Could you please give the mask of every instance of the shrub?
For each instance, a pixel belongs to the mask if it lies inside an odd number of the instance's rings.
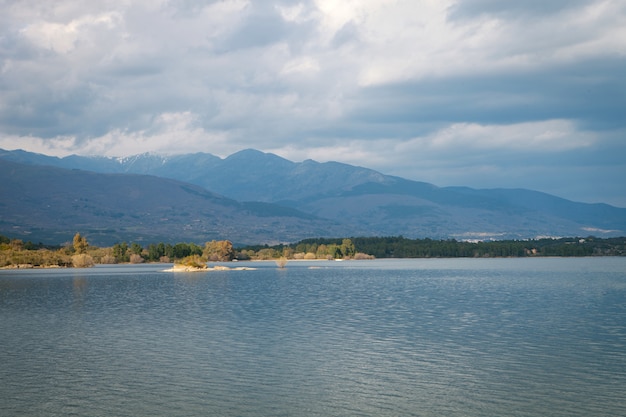
[[[134,253],[133,252],[130,256],[130,263],[136,264],[145,262],[144,261],[144,260],[141,256],[141,255]]]
[[[176,262],[176,264],[196,268],[207,268],[206,262],[204,260],[201,256],[197,255],[190,255]]]
[[[77,268],[83,268],[90,267],[94,266],[94,262],[93,258],[89,255],[85,254],[78,254],[73,256],[72,257],[72,265]]]
[[[110,255],[105,255],[101,258],[100,262],[103,264],[115,264],[116,262],[116,260],[114,256]]]

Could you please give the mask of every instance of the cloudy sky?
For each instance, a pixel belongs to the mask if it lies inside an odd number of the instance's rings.
[[[0,0],[0,148],[26,150],[60,156],[71,154],[121,156],[147,152],[167,154],[204,151],[223,157],[248,147],[275,153],[291,160],[340,161],[438,185],[465,185],[477,188],[530,188],[585,202],[605,202],[626,208],[626,0],[347,0],[261,1],[229,0],[120,0],[82,1]]]

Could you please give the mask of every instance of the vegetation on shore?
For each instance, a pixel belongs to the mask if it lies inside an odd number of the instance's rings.
[[[522,240],[481,241],[477,242],[459,241],[455,240],[411,239],[399,236],[397,237],[358,237],[349,239],[353,244],[356,251],[368,254],[377,258],[442,258],[465,257],[535,257],[546,256],[569,257],[596,256],[626,256],[626,237],[610,238],[582,237],[554,238],[547,238]],[[306,239],[289,246],[297,253],[302,252],[311,253],[322,247],[336,247],[344,239]],[[275,250],[280,250],[281,246],[277,246]]]
[[[410,239],[402,237],[383,237],[327,238],[307,239],[291,244],[249,246],[237,248],[228,240],[206,242],[203,246],[193,243],[160,243],[143,246],[135,242],[130,244],[122,242],[106,248],[92,247],[80,233],[76,233],[72,242],[57,246],[25,242],[0,235],[0,267],[9,268],[54,267],[87,267],[99,264],[157,262],[174,263],[190,266],[202,266],[209,262],[226,262],[234,260],[274,260],[281,269],[289,260],[398,258],[492,257],[588,256],[626,256],[626,238],[573,238],[471,242],[452,240]]]

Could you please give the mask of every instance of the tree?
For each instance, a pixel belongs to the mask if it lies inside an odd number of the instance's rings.
[[[128,262],[129,260],[129,255],[127,254],[128,246],[126,242],[121,242],[123,243],[116,243],[113,247],[113,255],[118,263],[121,262]]]
[[[259,250],[256,254],[256,259],[261,260],[267,260],[274,259],[278,257],[278,253],[275,249],[269,248],[264,248]]]
[[[16,251],[20,251],[23,250],[23,245],[24,247],[23,241],[20,239],[14,239],[10,241],[10,245],[12,249]]]
[[[218,261],[222,262],[231,261],[235,258],[235,252],[232,244],[229,240],[217,241],[214,240],[210,242],[206,242],[202,254],[204,258],[210,261]]]
[[[335,259],[342,258],[342,254],[341,249],[338,245],[334,244],[328,244],[326,248],[327,258],[330,259]]]
[[[353,257],[356,252],[355,247],[351,239],[343,239],[342,242],[341,247],[341,251],[342,253],[344,258],[346,258]]]
[[[294,254],[294,249],[290,247],[286,246],[285,246],[282,251],[282,257],[289,259],[293,258]]]
[[[130,247],[129,249],[132,254],[140,255],[143,249],[142,246],[137,243],[133,242]]]
[[[158,245],[154,244],[150,244],[148,247],[148,260],[151,261],[157,261],[162,257],[164,256],[164,246],[162,247],[163,251]],[[161,245],[163,245],[162,242]]]
[[[325,244],[322,244],[318,246],[316,252],[316,257],[319,259],[324,259],[328,256],[327,247]]]
[[[73,239],[73,244],[74,250],[76,254],[81,254],[85,253],[88,245],[86,238],[82,237],[80,233],[76,233]]]

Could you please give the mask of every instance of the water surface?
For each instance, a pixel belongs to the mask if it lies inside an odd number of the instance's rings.
[[[10,416],[416,416],[626,416],[626,258],[532,259],[451,259],[320,262],[290,262],[283,271],[270,262],[237,264],[259,268],[253,271],[216,271],[197,273],[164,273],[165,265],[110,266],[81,269],[0,271],[0,414]]]

